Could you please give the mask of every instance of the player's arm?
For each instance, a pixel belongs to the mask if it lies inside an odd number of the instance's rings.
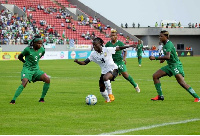
[[[127,45],[123,46],[118,46],[116,47],[116,51],[122,50],[130,47],[134,47],[134,45]]]
[[[170,58],[170,52],[166,52],[166,55],[157,57],[153,56],[150,56],[149,59],[152,60],[169,60]]]
[[[83,61],[78,61],[80,60],[76,59],[73,61],[80,65],[87,65],[90,61],[88,58],[87,59]]]
[[[18,59],[24,63],[26,62],[23,58],[24,56],[21,52],[18,57]]]

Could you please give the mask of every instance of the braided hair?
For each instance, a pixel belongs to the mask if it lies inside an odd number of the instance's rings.
[[[104,42],[101,38],[97,37],[92,41],[95,42],[99,42],[101,45],[102,47]]]
[[[29,46],[32,47],[33,47],[33,46],[36,41],[36,39],[41,39],[41,35],[35,35],[33,39],[31,41]]]

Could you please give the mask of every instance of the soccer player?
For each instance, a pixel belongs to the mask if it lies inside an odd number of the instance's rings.
[[[139,67],[141,67],[142,59],[142,51],[144,53],[143,45],[141,41],[142,40],[138,40],[138,44],[136,48],[137,50],[137,54]]]
[[[121,73],[125,79],[129,81],[134,87],[137,93],[138,92],[139,94],[140,90],[140,89],[137,83],[135,83],[135,82],[131,76],[127,73],[127,69],[124,61],[123,60],[121,53],[122,55],[122,51],[120,50],[121,51],[116,51],[116,53],[112,55],[114,62],[117,64],[119,73]],[[111,29],[111,35],[110,33],[111,40],[106,43],[105,47],[123,47],[124,45],[124,43],[118,40],[117,39],[117,31],[115,29]],[[133,47],[135,47],[134,45]]]
[[[165,30],[164,30],[160,32],[159,40],[163,43],[163,46],[164,56],[154,57],[155,56],[150,56],[149,59],[152,60],[160,60],[160,63],[162,63],[166,60],[168,65],[167,65],[163,67],[153,74],[153,79],[158,95],[150,100],[164,100],[164,97],[162,91],[161,84],[159,79],[164,76],[170,76],[168,77],[174,76],[179,84],[186,90],[195,98],[194,102],[200,102],[200,98],[193,89],[193,88],[188,85],[184,80],[184,72],[182,64],[179,59],[176,53],[176,51],[174,45],[169,39],[169,32]]]
[[[93,45],[94,51],[92,51],[90,55],[87,59],[83,61],[79,61],[76,59],[73,61],[80,65],[86,65],[90,62],[93,61],[98,64],[101,68],[101,76],[99,82],[99,86],[101,95],[105,98],[106,102],[110,102],[115,100],[114,96],[112,93],[111,81],[114,81],[118,74],[118,67],[114,62],[112,56],[112,54],[115,54],[117,50],[118,51],[126,48],[133,47],[133,45],[128,46],[114,47],[103,47],[103,45],[104,41],[100,38],[98,38],[98,37],[93,40]]]
[[[32,82],[41,81],[45,82],[43,86],[43,91],[40,99],[39,102],[44,102],[44,98],[49,88],[50,84],[50,78],[44,72],[40,70],[38,63],[40,58],[45,54],[45,49],[41,46],[43,46],[43,39],[39,36],[35,36],[35,38],[31,41],[30,46],[27,47],[22,51],[18,57],[18,59],[24,63],[23,66],[23,68],[21,72],[21,79],[22,83],[21,84],[16,91],[14,96],[10,103],[11,104],[15,104],[15,102],[17,98],[21,93],[26,86],[28,82]],[[22,58],[25,57],[25,60]]]

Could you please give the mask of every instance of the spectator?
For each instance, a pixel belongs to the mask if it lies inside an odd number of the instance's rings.
[[[178,26],[180,29],[181,25],[180,21],[179,20]]]
[[[64,27],[65,27],[64,23],[62,21],[61,26]]]
[[[133,21],[132,27],[135,28],[135,23]]]
[[[197,22],[195,25],[195,28],[197,28],[198,24],[197,26]]]
[[[158,23],[156,21],[155,26],[156,27],[158,27]]]
[[[67,29],[71,29],[70,23],[69,25],[68,23]]]
[[[189,29],[190,28],[192,27],[191,22],[188,24]]]
[[[164,23],[161,24],[163,29],[164,26]]]
[[[23,11],[26,12],[26,8],[27,7],[23,6]]]
[[[37,9],[40,10],[41,8],[40,4],[38,4]]]
[[[128,24],[126,22],[125,27],[126,28],[128,28]]]
[[[196,28],[194,26],[194,23],[192,23],[192,28]]]
[[[140,28],[140,23],[138,23],[138,28]]]
[[[76,31],[76,29],[73,23],[72,27],[72,31]]]

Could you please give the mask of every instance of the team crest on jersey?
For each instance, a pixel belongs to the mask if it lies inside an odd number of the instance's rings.
[[[40,57],[42,54],[43,53],[39,53]]]
[[[108,56],[107,55],[106,51],[105,53],[104,51],[104,57]]]

